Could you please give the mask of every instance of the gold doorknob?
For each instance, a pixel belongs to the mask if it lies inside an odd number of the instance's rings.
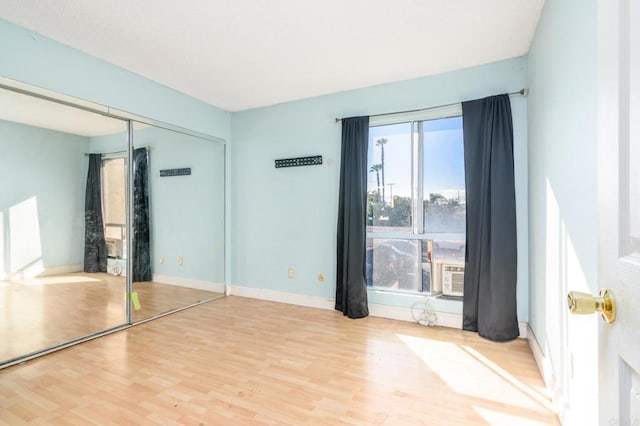
[[[568,292],[568,305],[572,314],[590,314],[597,311],[601,313],[604,320],[609,324],[614,323],[616,318],[616,303],[609,289],[602,289],[599,296],[594,296],[588,293],[572,291]]]

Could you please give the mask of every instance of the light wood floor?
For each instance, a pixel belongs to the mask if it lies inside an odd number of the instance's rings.
[[[126,291],[125,278],[102,273],[74,273],[68,274],[0,282],[0,361],[5,361],[121,325],[126,324]],[[138,293],[141,309],[133,312],[133,321],[136,322],[149,317],[217,296],[217,293],[151,282],[133,283],[133,290]]]
[[[521,339],[508,343],[493,343],[467,332],[370,317],[362,320],[349,320],[337,312],[241,298],[231,296],[211,302],[0,371],[0,424],[189,424],[200,425],[289,424],[482,425],[493,424],[516,425],[558,424],[526,341]]]

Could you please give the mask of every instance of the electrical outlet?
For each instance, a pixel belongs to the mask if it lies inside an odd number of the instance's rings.
[[[288,269],[288,278],[290,279],[294,279],[295,277],[295,272],[294,268],[290,267]]]
[[[183,264],[183,257],[181,256],[180,255],[177,259],[177,264],[180,266],[184,265]]]

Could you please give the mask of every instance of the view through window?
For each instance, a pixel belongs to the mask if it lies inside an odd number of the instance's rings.
[[[102,187],[103,211],[105,234],[105,238],[107,245],[108,258],[126,259],[126,167],[125,158],[120,157],[118,158],[102,159]]]
[[[466,213],[462,116],[458,113],[453,116],[438,117],[425,120],[371,126],[369,131],[367,215],[366,277],[368,286],[396,291],[463,296]]]

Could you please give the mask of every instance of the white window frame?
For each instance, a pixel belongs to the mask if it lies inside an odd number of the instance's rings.
[[[120,228],[121,234],[121,238],[114,238],[123,242],[126,240],[126,232],[127,230],[126,223],[113,223],[107,222],[107,204],[104,192],[105,170],[105,162],[115,160],[124,160],[125,176],[125,193],[126,191],[126,180],[127,166],[128,168],[126,153],[111,153],[109,154],[102,154],[101,163],[101,182],[102,202],[103,224],[105,236],[106,236],[108,227]],[[122,248],[122,259],[126,259],[127,255],[124,245]],[[126,209],[126,200],[125,202],[125,211]]]
[[[423,204],[424,198],[423,183],[424,164],[422,126],[423,121],[435,120],[462,116],[462,107],[461,103],[432,108],[418,111],[383,115],[370,117],[369,128],[404,123],[411,123],[411,134],[412,194],[413,203],[412,208],[412,232],[366,232],[366,239],[387,239],[410,240],[464,240],[466,237],[464,233],[424,233],[424,213]],[[431,295],[427,292],[392,289],[373,285],[368,289],[375,291]]]

